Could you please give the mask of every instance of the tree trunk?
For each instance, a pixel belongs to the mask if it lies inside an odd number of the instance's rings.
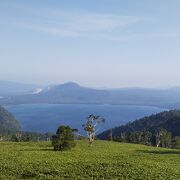
[[[92,144],[94,140],[94,135],[90,135],[89,138],[89,146],[92,146]]]

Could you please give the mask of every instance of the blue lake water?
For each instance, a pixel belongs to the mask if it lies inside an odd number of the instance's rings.
[[[72,104],[32,104],[28,105],[23,105],[5,106],[16,118],[20,122],[23,129],[27,131],[44,132],[55,132],[55,131],[59,125],[69,125],[74,128],[78,128],[80,131],[80,133],[83,133],[82,125],[85,121],[86,117],[90,114],[100,115],[106,119],[106,121],[99,130],[99,132],[117,126],[124,124],[130,121],[133,121],[142,117],[157,113],[166,110],[161,108],[148,106],[144,106],[112,105],[106,104],[106,105]]]

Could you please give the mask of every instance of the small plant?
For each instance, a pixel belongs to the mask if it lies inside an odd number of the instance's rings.
[[[52,136],[52,144],[53,146],[55,151],[59,151],[68,150],[74,147],[75,147],[74,136],[73,131],[75,131],[68,126],[60,126],[57,130],[56,135]]]

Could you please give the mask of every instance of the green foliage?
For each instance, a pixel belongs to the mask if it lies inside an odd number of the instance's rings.
[[[77,140],[81,140],[88,139],[86,137],[79,134],[78,133]]]
[[[151,141],[152,133],[148,131],[144,131],[146,132],[133,132],[127,133],[127,135],[125,137],[125,142],[136,143],[148,145],[151,145]]]
[[[137,132],[133,132],[121,133],[121,136],[119,137],[114,137],[113,140],[116,141],[131,143],[141,144],[148,145],[153,145],[159,147],[169,148],[174,147],[172,144],[172,137],[171,133],[167,132],[164,128],[160,128],[153,134],[148,131],[140,132],[142,131]],[[109,140],[109,136],[108,139],[106,140]]]
[[[172,137],[171,133],[167,132],[164,128],[159,128],[155,134],[156,138],[156,144],[157,146],[166,147],[171,147],[172,141]]]
[[[56,136],[55,134],[52,138],[52,144],[54,148],[55,151],[69,150],[70,149],[74,147],[75,147],[75,145],[73,131],[69,126],[61,126],[57,129]]]
[[[122,133],[126,133],[126,134],[130,133],[143,132],[149,132],[153,134],[154,134],[161,128],[165,129],[168,132],[172,134],[172,137],[179,136],[180,136],[180,110],[170,110],[172,111],[167,111],[159,113],[155,115],[152,115],[148,117],[145,117],[141,119],[134,121],[122,126],[112,129],[113,133],[113,139],[115,138],[116,140],[119,136],[120,139],[120,134]],[[110,133],[111,130],[108,130],[98,135],[99,138],[102,139],[108,139],[108,137]],[[136,138],[134,136],[134,134],[132,138]],[[170,139],[170,135],[169,133],[169,137]]]
[[[35,141],[33,142],[42,141],[49,141],[53,138],[52,137],[53,134],[49,132],[47,133],[43,133],[29,132],[19,131],[9,137],[7,140],[11,141],[20,142],[26,142]]]
[[[180,149],[180,137],[177,136],[173,138],[172,141],[172,147],[175,148]]]
[[[77,146],[70,151],[54,152],[50,142],[40,142],[36,143],[30,142],[22,142],[18,143],[8,142],[0,142],[0,179],[101,179],[126,179],[130,180],[135,179],[176,179],[180,179],[180,150],[172,149],[159,148],[148,146],[133,144],[120,143],[107,141],[95,141],[93,146],[90,149],[87,145],[86,140],[77,141]]]
[[[2,107],[0,105],[0,134],[10,134],[15,133],[15,132],[20,130],[21,128],[19,123],[18,122],[11,113],[10,113]]]

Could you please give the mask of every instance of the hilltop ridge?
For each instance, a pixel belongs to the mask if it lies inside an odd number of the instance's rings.
[[[167,111],[161,112],[157,114],[142,118],[118,127],[116,127],[111,130],[109,130],[105,131],[98,135],[99,138],[102,139],[108,139],[108,137],[111,131],[113,132],[113,137],[120,138],[120,134],[122,133],[139,132],[143,132],[148,131],[154,134],[159,128],[163,128],[167,130],[168,132],[172,133],[172,136],[180,136],[180,110],[170,110],[172,111]]]

